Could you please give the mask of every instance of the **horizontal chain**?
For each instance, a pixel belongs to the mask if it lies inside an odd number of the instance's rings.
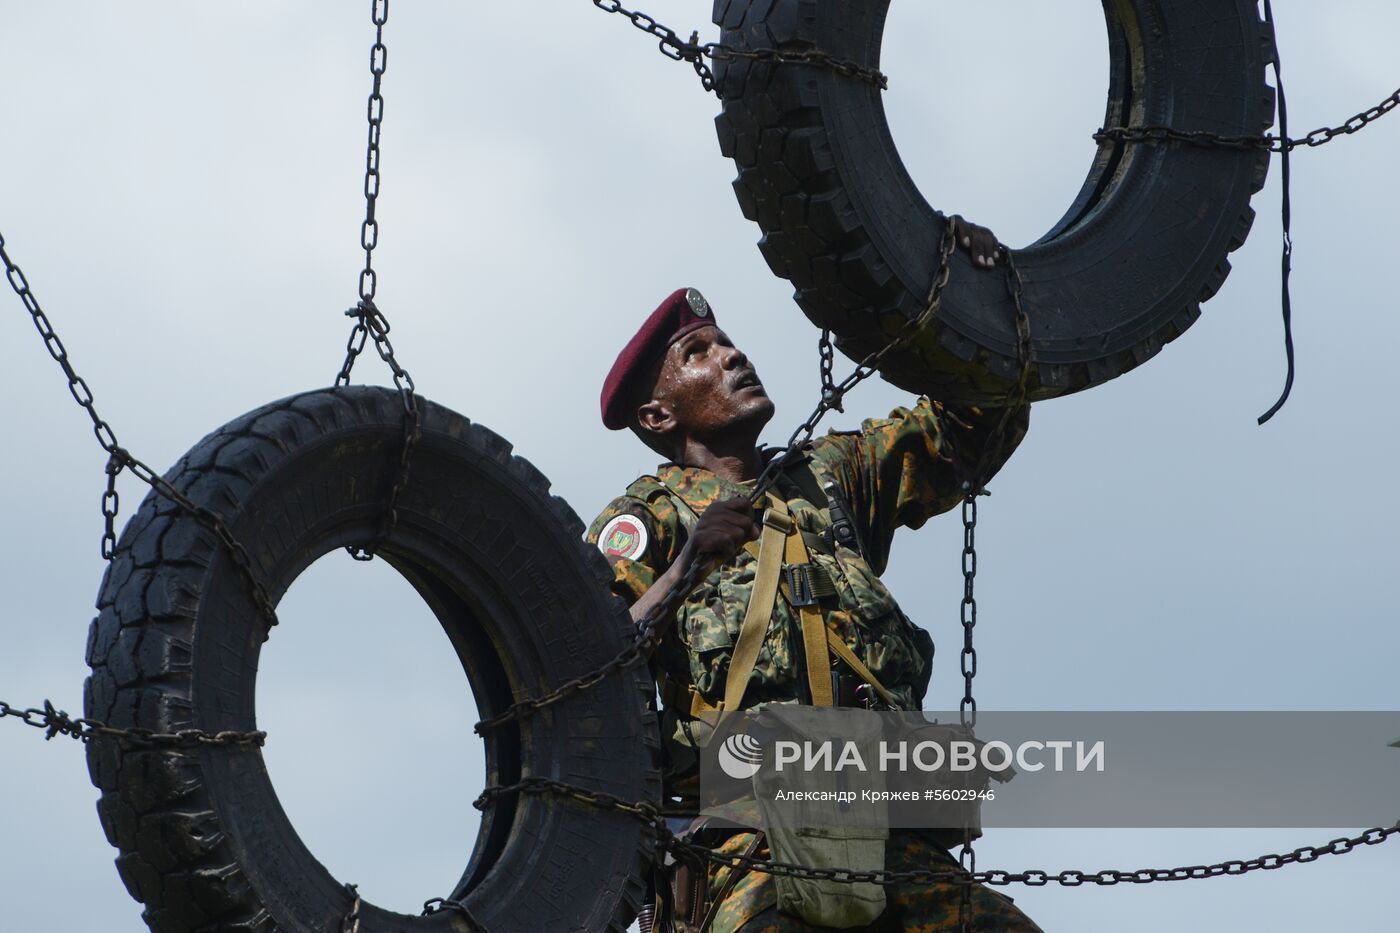
[[[146,746],[162,748],[253,746],[260,747],[264,745],[266,733],[261,731],[242,731],[226,730],[212,733],[197,729],[188,729],[165,733],[139,728],[118,728],[94,719],[70,717],[66,712],[57,709],[46,699],[42,708],[18,709],[0,700],[0,718],[11,717],[24,724],[44,731],[46,740],[50,740],[59,735],[64,735],[85,743],[97,739],[119,739]]]
[[[1149,125],[1100,129],[1092,137],[1098,141],[1139,143],[1148,142],[1179,142],[1200,147],[1245,150],[1291,151],[1303,147],[1314,148],[1328,143],[1341,136],[1354,134],[1400,105],[1400,87],[1388,97],[1376,105],[1351,117],[1340,125],[1315,129],[1304,136],[1295,138],[1271,135],[1230,135],[1180,129],[1163,125]]]
[[[646,802],[631,802],[617,796],[545,778],[528,778],[510,785],[487,787],[472,805],[482,811],[500,797],[519,792],[568,798],[602,809],[628,813],[658,832],[657,847],[680,856],[689,855],[721,866],[741,868],[762,873],[843,883],[869,883],[883,885],[936,883],[1045,886],[1053,883],[1070,888],[1090,884],[1104,886],[1201,879],[1275,869],[1292,864],[1306,864],[1327,855],[1342,855],[1363,846],[1379,845],[1400,833],[1400,822],[1388,826],[1371,828],[1355,836],[1337,838],[1320,846],[1303,846],[1286,853],[1268,854],[1245,860],[1230,860],[1211,864],[1127,871],[1112,869],[1090,872],[1073,869],[1051,872],[1036,869],[1014,872],[999,870],[966,871],[960,868],[864,871],[841,867],[812,868],[798,864],[735,854],[727,855],[674,836],[656,805]]]
[[[578,800],[601,809],[625,812],[637,817],[646,823],[669,834],[665,820],[657,806],[648,802],[633,802],[606,792],[593,791],[563,782],[541,777],[529,777],[510,785],[487,787],[473,802],[473,807],[482,812],[499,797],[521,792],[538,795],[553,795]]]

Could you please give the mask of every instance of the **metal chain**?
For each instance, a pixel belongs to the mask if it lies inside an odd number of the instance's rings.
[[[616,810],[633,815],[653,828],[664,837],[669,837],[671,832],[659,808],[650,802],[633,802],[607,792],[590,790],[560,781],[542,777],[528,777],[509,785],[486,787],[473,802],[472,806],[482,812],[500,797],[518,793],[558,796],[576,800],[604,810]]]
[[[977,621],[977,605],[975,597],[975,579],[977,568],[975,537],[977,518],[977,497],[984,492],[973,487],[971,483],[963,482],[962,517],[964,536],[961,564],[964,581],[964,592],[960,607],[960,618],[963,631],[963,646],[960,657],[960,665],[964,680],[964,695],[960,703],[960,723],[967,730],[975,726],[977,711],[973,688],[973,683],[977,670],[977,656],[974,644],[974,631]],[[973,839],[970,826],[964,826],[962,845],[959,854],[959,866],[970,875],[975,872],[976,858]],[[971,933],[972,912],[971,885],[962,885],[960,889],[959,908],[959,933]]]
[[[367,105],[367,137],[364,185],[365,211],[360,240],[366,258],[358,282],[359,302],[344,313],[356,320],[346,344],[346,356],[335,381],[335,387],[348,386],[355,362],[371,337],[380,358],[389,366],[404,407],[403,433],[397,470],[390,488],[382,524],[373,544],[347,546],[346,550],[355,560],[372,561],[375,548],[388,539],[398,520],[397,502],[407,484],[412,451],[421,435],[420,419],[413,380],[407,371],[398,364],[389,335],[391,325],[375,303],[377,274],[373,267],[373,254],[378,242],[379,228],[376,211],[380,185],[380,147],[384,109],[382,82],[387,66],[387,47],[382,38],[388,15],[388,0],[371,0],[371,17],[376,34],[370,52],[371,91]]]
[[[118,728],[95,719],[70,717],[65,711],[56,709],[49,700],[45,700],[43,706],[20,709],[0,700],[0,718],[13,717],[24,724],[44,731],[46,740],[50,740],[59,735],[65,735],[84,743],[97,739],[115,738],[146,746],[162,748],[225,747],[236,746],[263,746],[266,736],[266,732],[225,730],[212,733],[197,729],[187,729],[169,733],[163,733],[141,728]]]
[[[509,785],[486,787],[472,805],[482,811],[500,797],[518,793],[559,796],[602,809],[628,813],[655,831],[657,849],[696,856],[714,864],[772,874],[845,883],[871,883],[884,886],[911,883],[938,883],[1045,886],[1054,883],[1073,888],[1088,883],[1106,886],[1122,883],[1144,883],[1185,880],[1243,874],[1258,870],[1273,870],[1289,864],[1312,862],[1325,855],[1341,855],[1360,847],[1376,845],[1400,834],[1400,823],[1372,828],[1352,837],[1341,837],[1319,846],[1302,846],[1288,853],[1263,855],[1246,860],[1232,860],[1206,865],[1128,871],[1109,869],[1093,872],[1070,869],[1053,873],[1035,869],[1016,872],[997,870],[975,870],[975,860],[967,871],[963,866],[943,870],[915,869],[900,872],[887,869],[865,871],[839,867],[816,868],[737,854],[722,854],[704,846],[676,838],[654,803],[632,802],[606,792],[596,791],[545,778],[531,777]]]
[[[844,413],[844,408],[840,399],[837,394],[833,377],[834,355],[834,349],[830,330],[824,328],[821,332],[818,345],[819,353],[819,363],[821,384],[820,395],[822,399],[831,401],[833,410]]]
[[[126,469],[158,493],[176,504],[219,538],[228,552],[267,627],[277,625],[277,617],[271,601],[253,569],[252,561],[245,548],[234,537],[221,516],[209,509],[194,503],[146,464],[121,447],[110,424],[98,414],[94,406],[94,397],[86,382],[74,369],[66,349],[31,289],[21,269],[13,262],[5,249],[5,238],[0,234],[0,260],[4,264],[8,280],[30,314],[49,354],[60,366],[68,380],[70,394],[90,418],[98,443],[109,456],[106,470],[108,477],[102,503],[104,526],[101,549],[104,558],[110,561],[115,556],[116,544],[115,524],[119,500],[115,485],[117,474]]]
[[[960,933],[970,933],[973,918],[972,883],[961,883],[959,887],[959,900],[958,917]],[[959,865],[965,878],[972,879],[976,874],[976,860],[969,831],[965,829],[964,844],[959,855]]]
[[[977,623],[977,605],[975,595],[975,581],[977,570],[976,531],[979,496],[989,495],[984,486],[989,467],[1000,460],[1006,440],[1006,431],[1011,419],[1026,404],[1033,365],[1029,317],[1024,308],[1024,286],[1011,249],[1002,245],[1000,251],[1005,257],[1007,290],[1012,300],[1019,367],[1018,377],[1002,404],[1002,414],[980,456],[973,479],[963,481],[962,520],[965,534],[960,566],[964,579],[964,591],[960,606],[960,620],[965,636],[959,664],[964,678],[964,695],[960,703],[960,723],[965,728],[972,729],[976,724],[977,708],[973,687],[978,665],[973,633]],[[965,826],[959,858],[960,867],[970,876],[976,875],[976,855],[970,826]],[[971,887],[963,884],[960,897],[959,920],[961,933],[970,933],[972,919]]]
[[[962,516],[964,536],[961,560],[961,568],[964,581],[964,591],[960,606],[960,620],[963,631],[963,644],[960,665],[964,681],[964,695],[960,702],[960,723],[965,728],[975,727],[977,709],[973,689],[973,682],[977,672],[977,656],[974,644],[974,630],[977,623],[977,605],[975,595],[975,580],[977,569],[977,558],[975,536],[978,513],[977,498],[980,491],[965,481],[963,485]]]
[[[628,19],[634,27],[658,40],[658,49],[669,59],[691,63],[700,79],[705,90],[720,95],[712,72],[703,59],[727,62],[743,60],[751,62],[805,64],[825,68],[843,76],[855,78],[883,89],[888,87],[888,78],[877,69],[865,67],[853,61],[838,58],[819,50],[738,49],[718,43],[698,43],[698,31],[693,31],[688,41],[682,40],[676,32],[646,13],[625,9],[619,0],[593,0],[594,6],[606,13],[620,15]]]
[[[1285,132],[1281,135],[1225,135],[1197,130],[1183,130],[1160,124],[1152,124],[1129,127],[1102,128],[1093,134],[1094,139],[1101,142],[1145,143],[1176,142],[1202,147],[1241,150],[1266,150],[1274,152],[1284,152],[1304,147],[1313,148],[1326,144],[1341,136],[1354,134],[1400,105],[1400,88],[1397,88],[1390,96],[1376,105],[1351,117],[1341,124],[1333,127],[1319,127],[1301,137],[1288,137]]]
[[[408,481],[413,450],[421,435],[421,423],[415,384],[410,374],[398,363],[389,335],[390,325],[380,310],[369,300],[348,310],[345,314],[358,318],[350,339],[352,346],[358,337],[362,349],[366,334],[372,335],[377,354],[389,366],[404,409],[403,428],[399,459],[393,481],[388,494],[383,520],[374,545],[366,546],[347,546],[346,550],[357,560],[366,561],[373,559],[374,548],[389,538],[398,520],[397,502]],[[350,367],[359,351],[355,350],[347,358],[346,366],[337,379],[336,387],[348,385]]]
[[[107,476],[106,486],[102,499],[102,512],[104,520],[104,529],[100,547],[102,559],[109,562],[114,560],[117,542],[116,521],[119,514],[120,500],[116,485],[117,478],[123,468],[122,460],[114,454],[110,454],[104,470]]]
[[[1207,865],[1184,866],[1167,869],[1151,868],[1128,871],[1109,869],[1093,872],[1070,869],[1052,873],[1041,870],[1014,872],[995,870],[967,872],[960,868],[939,871],[926,869],[861,871],[837,867],[820,869],[738,855],[722,855],[706,848],[677,840],[671,844],[671,848],[681,848],[714,863],[766,873],[847,883],[872,883],[882,885],[929,883],[982,884],[1001,886],[1016,884],[1038,887],[1054,883],[1067,887],[1077,887],[1089,883],[1107,887],[1121,883],[1145,883],[1202,879],[1227,875],[1240,875],[1259,870],[1273,870],[1289,864],[1312,862],[1325,855],[1342,855],[1364,845],[1377,845],[1400,833],[1400,821],[1390,826],[1371,828],[1356,836],[1338,838],[1320,846],[1304,846],[1285,854],[1268,854],[1245,860],[1233,860]]]

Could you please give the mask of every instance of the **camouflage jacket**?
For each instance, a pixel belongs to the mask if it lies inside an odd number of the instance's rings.
[[[906,618],[881,580],[896,527],[919,528],[929,517],[955,507],[961,500],[962,475],[985,454],[995,459],[982,468],[989,477],[1019,443],[1028,422],[1025,410],[1009,420],[1002,444],[988,445],[1002,411],[954,413],[922,398],[912,409],[898,408],[885,420],[866,420],[859,431],[829,433],[806,446],[801,465],[787,469],[774,491],[786,500],[814,563],[829,576],[835,591],[820,602],[827,622],[906,709],[919,709],[931,675],[933,648],[929,635]],[[614,571],[614,591],[630,604],[642,596],[679,555],[701,512],[713,502],[748,495],[752,483],[735,483],[702,469],[663,463],[655,476],[642,476],[597,516],[586,537],[606,554]],[[728,664],[745,614],[757,563],[750,551],[744,550],[715,570],[690,594],[665,632],[655,658],[656,671],[677,684],[693,685],[711,704],[723,698]],[[766,701],[804,701],[807,691],[798,614],[780,594],[745,696],[744,707]],[[832,482],[856,526],[863,546],[858,550],[833,542],[827,531],[831,524],[831,503],[823,488]]]

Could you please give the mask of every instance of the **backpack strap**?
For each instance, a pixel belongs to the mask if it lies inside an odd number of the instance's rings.
[[[722,709],[732,711],[740,709],[743,697],[768,629],[777,597],[786,541],[791,537],[801,537],[794,534],[794,524],[785,504],[779,498],[769,496],[770,507],[764,513],[755,580],[739,635],[730,660]]]

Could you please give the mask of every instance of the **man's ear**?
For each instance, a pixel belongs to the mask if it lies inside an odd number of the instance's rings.
[[[636,414],[637,422],[641,428],[652,434],[664,437],[673,431],[677,424],[674,411],[667,402],[653,398],[642,404],[637,409]]]

